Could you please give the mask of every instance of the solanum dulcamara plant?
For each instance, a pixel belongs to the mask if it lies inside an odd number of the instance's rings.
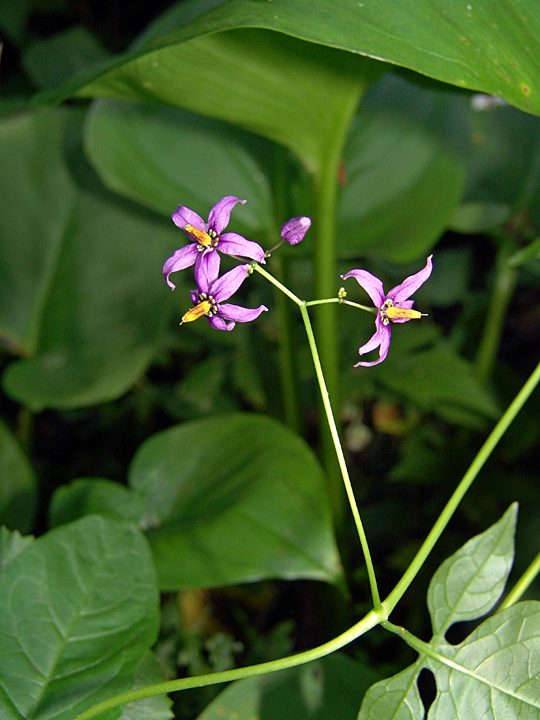
[[[385,599],[381,599],[369,546],[355,498],[309,315],[310,307],[327,303],[345,304],[375,315],[375,333],[359,347],[360,357],[378,350],[378,358],[355,364],[367,368],[382,363],[389,354],[392,324],[421,319],[424,314],[414,308],[411,296],[432,276],[433,256],[429,255],[423,268],[386,293],[381,280],[365,269],[353,269],[340,276],[344,280],[354,278],[371,299],[373,307],[348,300],[346,290],[341,286],[335,297],[304,301],[269,272],[270,258],[284,242],[293,246],[303,241],[311,225],[310,217],[292,217],[281,228],[281,240],[268,252],[261,245],[227,229],[233,208],[247,201],[226,195],[211,209],[206,222],[193,210],[180,205],[171,218],[186,235],[189,241],[164,262],[163,275],[168,285],[175,290],[172,274],[193,267],[195,287],[190,294],[191,305],[181,317],[180,326],[205,317],[213,330],[232,331],[236,324],[256,321],[268,309],[264,304],[254,308],[228,302],[248,279],[257,274],[269,281],[298,307],[304,324],[324,411],[366,566],[373,607],[352,627],[318,647],[265,663],[197,676],[171,680],[147,687],[136,688],[98,704],[77,716],[76,720],[90,720],[113,708],[154,695],[251,677],[298,666],[323,657],[342,648],[378,625],[401,637],[419,654],[419,660],[408,669],[389,679],[374,684],[365,695],[358,720],[372,720],[376,717],[397,717],[396,707],[413,707],[412,717],[420,717],[422,710],[415,680],[424,666],[442,674],[436,678],[445,699],[452,698],[451,717],[466,717],[453,709],[467,694],[454,693],[448,674],[455,671],[459,680],[467,679],[478,703],[485,700],[488,681],[474,663],[494,654],[489,647],[482,648],[482,635],[471,645],[477,648],[477,656],[468,660],[454,648],[445,642],[444,631],[456,620],[470,619],[486,613],[498,600],[511,566],[513,549],[507,541],[515,519],[515,508],[509,510],[497,525],[471,541],[451,559],[445,562],[434,576],[428,599],[435,635],[429,644],[388,620],[389,616],[416,576],[488,457],[540,379],[540,365],[494,428],[397,584]],[[501,627],[506,628],[507,616],[516,621],[515,633],[503,639],[503,631],[488,626],[486,637],[495,632],[507,644],[510,654],[504,667],[504,674],[490,690],[499,693],[501,703],[514,702],[518,711],[529,698],[521,699],[523,668],[531,667],[531,658],[525,658],[518,673],[506,673],[506,666],[514,663],[513,652],[518,643],[527,657],[532,653],[528,634],[523,634],[522,615],[536,609],[513,607],[540,566],[540,553],[531,572],[525,573],[503,604]],[[233,268],[221,273],[222,254],[236,262]],[[501,538],[506,538],[506,550],[500,550]],[[531,626],[531,639],[540,638]],[[487,703],[495,707],[498,696]]]

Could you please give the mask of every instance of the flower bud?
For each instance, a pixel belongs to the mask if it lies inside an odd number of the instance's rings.
[[[311,225],[311,218],[304,216],[294,217],[287,221],[283,226],[280,234],[283,239],[292,246],[302,241],[304,237]]]

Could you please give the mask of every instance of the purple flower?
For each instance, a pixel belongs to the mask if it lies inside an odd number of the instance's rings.
[[[354,277],[371,298],[378,311],[375,322],[376,331],[369,341],[359,349],[359,354],[363,355],[379,347],[379,359],[371,362],[359,362],[355,366],[373,366],[383,361],[387,356],[391,338],[390,321],[401,323],[420,318],[422,313],[411,309],[415,301],[407,299],[430,277],[432,270],[432,255],[429,255],[424,269],[405,279],[402,283],[391,290],[385,295],[382,281],[367,271],[361,270],[352,270],[348,274],[340,276],[344,279]]]
[[[304,216],[294,217],[287,221],[283,226],[280,233],[281,237],[288,243],[291,245],[295,245],[302,241],[304,237],[311,225],[311,218]]]
[[[222,303],[233,295],[249,274],[250,268],[249,264],[237,266],[219,278],[220,256],[216,253],[211,253],[207,262],[195,266],[195,277],[198,289],[191,292],[191,297],[194,307],[187,311],[182,318],[182,323],[193,321],[206,314],[210,326],[216,329],[229,331],[233,329],[236,322],[248,322],[254,320],[264,311],[269,309],[263,305],[255,309],[251,309],[232,304]]]
[[[175,286],[169,278],[170,274],[188,267],[206,262],[216,249],[226,254],[249,258],[264,263],[265,250],[258,244],[248,240],[238,234],[229,232],[222,234],[229,222],[231,211],[237,203],[245,204],[246,200],[240,200],[233,196],[227,196],[218,202],[210,211],[207,224],[203,221],[201,217],[190,209],[180,205],[172,217],[173,223],[186,232],[192,243],[177,250],[171,257],[167,259],[163,267],[163,274],[169,286],[174,290]]]

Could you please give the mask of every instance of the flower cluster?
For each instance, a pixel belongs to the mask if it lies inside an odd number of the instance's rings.
[[[187,234],[190,243],[177,250],[163,265],[163,276],[172,290],[176,287],[169,277],[173,273],[195,265],[194,273],[197,290],[190,292],[194,307],[187,311],[182,318],[182,323],[191,322],[205,315],[214,329],[231,331],[237,322],[250,322],[268,309],[263,305],[253,309],[223,302],[232,296],[251,272],[251,264],[242,264],[219,277],[221,259],[218,251],[236,258],[244,258],[261,263],[265,263],[265,252],[259,244],[249,240],[238,234],[224,231],[228,225],[231,213],[236,204],[247,202],[229,195],[218,202],[210,211],[207,222],[189,208],[180,205],[172,217],[173,222]],[[284,225],[281,233],[284,240],[292,244],[300,243],[312,223],[307,217],[292,218]]]
[[[175,252],[164,264],[163,273],[166,281],[173,290],[176,285],[169,279],[172,273],[194,266],[194,272],[197,289],[191,292],[193,307],[183,315],[181,324],[193,321],[205,315],[213,329],[231,331],[237,322],[251,322],[268,309],[263,304],[256,308],[248,308],[226,302],[238,289],[252,271],[255,263],[264,263],[267,256],[285,242],[294,246],[303,240],[311,224],[310,218],[303,216],[290,218],[283,226],[280,233],[282,241],[267,254],[259,244],[232,232],[224,232],[228,225],[232,210],[235,206],[247,202],[232,196],[226,196],[212,208],[206,223],[197,213],[181,205],[172,216],[173,222],[187,234],[190,242]],[[360,269],[353,270],[342,276],[343,280],[353,276],[371,298],[376,310],[375,333],[359,350],[360,356],[379,348],[379,359],[369,362],[360,361],[357,365],[369,367],[381,363],[387,356],[391,339],[390,322],[402,323],[421,318],[422,314],[413,308],[414,301],[408,299],[430,277],[432,270],[432,256],[428,256],[425,268],[413,275],[385,294],[382,281],[367,271]],[[221,260],[219,252],[229,255],[241,262],[242,258],[250,260],[219,276]],[[348,303],[344,298],[346,294],[343,288],[338,293],[338,301]],[[313,303],[336,302],[334,298],[330,300],[320,300]],[[356,305],[367,311],[372,309]]]

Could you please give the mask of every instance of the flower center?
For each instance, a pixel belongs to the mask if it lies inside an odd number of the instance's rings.
[[[394,305],[392,299],[386,299],[380,309],[382,321],[384,325],[388,325],[391,319],[419,319],[423,316],[420,312],[412,309],[402,308]]]
[[[199,293],[199,303],[185,313],[180,324],[187,322],[191,322],[205,315],[211,317],[217,313],[217,304],[212,296],[208,295],[205,293]]]
[[[217,247],[219,237],[215,231],[210,229],[207,232],[188,224],[185,228],[186,232],[197,242],[199,251],[203,251],[204,249]]]

